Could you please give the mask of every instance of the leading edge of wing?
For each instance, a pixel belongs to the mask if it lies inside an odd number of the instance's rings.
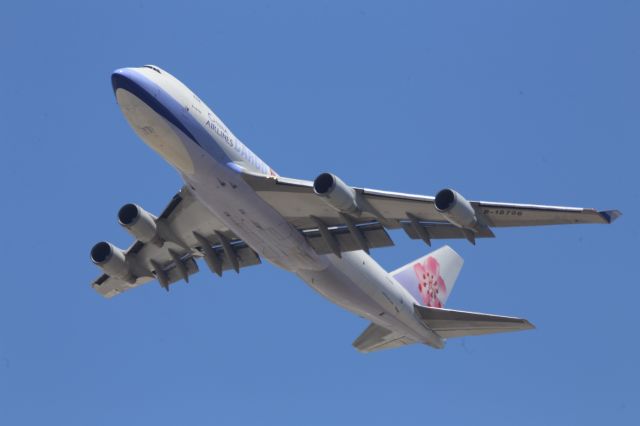
[[[300,192],[302,193],[313,192],[313,181],[278,176],[276,177],[264,175],[243,171],[243,177],[255,191],[273,191]],[[384,198],[393,198],[426,202],[434,202],[435,197],[431,196],[398,192],[380,190],[367,188],[353,187],[356,190],[361,191],[366,195],[383,197]]]
[[[608,210],[600,211],[588,208],[547,205],[482,201],[470,201],[478,213],[485,215],[489,226],[528,226],[546,224],[599,223],[609,224],[616,220],[622,213],[617,210]],[[421,220],[446,222],[446,218],[436,211],[434,204],[435,196],[381,190],[366,188],[352,187],[380,211],[388,210],[385,206],[394,211],[390,216],[384,215],[386,219],[395,220],[405,220],[406,211],[410,211]],[[265,193],[278,192],[294,194],[313,194],[313,182],[299,179],[261,175],[247,172],[243,172],[244,179],[256,191]],[[561,218],[539,217],[539,214],[562,214]],[[394,201],[408,203],[400,207],[388,203]],[[507,216],[527,216],[527,212],[534,214],[534,218]],[[318,203],[325,211],[327,205]]]

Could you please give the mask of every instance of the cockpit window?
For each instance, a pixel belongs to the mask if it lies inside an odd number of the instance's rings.
[[[152,65],[145,65],[142,67],[151,69],[160,74],[161,74],[161,70],[156,67]]]

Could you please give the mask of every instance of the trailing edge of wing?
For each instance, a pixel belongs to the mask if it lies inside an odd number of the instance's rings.
[[[368,248],[376,248],[392,246],[395,245],[382,225],[377,222],[371,222],[356,225],[356,229],[360,232]],[[346,226],[334,226],[327,229],[336,241],[338,252],[344,252],[363,249]],[[319,229],[305,229],[301,231],[304,236],[315,251],[319,254],[327,254],[332,252],[331,247],[322,235]]]
[[[153,276],[141,276],[137,278],[135,282],[131,284],[117,278],[103,274],[92,283],[92,287],[104,297],[109,298],[153,280]],[[239,240],[232,245],[240,268],[244,268],[250,266],[260,264],[261,260],[255,252],[243,242]],[[155,271],[155,277],[158,278],[160,274],[166,279],[167,285],[173,284],[184,279],[184,275],[173,261],[162,265],[162,271]],[[199,270],[196,259],[203,256],[197,249],[186,254],[181,260],[184,266],[187,277],[199,272]],[[223,248],[219,245],[211,247],[221,263],[221,271],[234,270],[234,266],[224,254]]]
[[[413,239],[418,236],[407,226],[412,217],[426,228],[428,233],[433,233],[433,238],[456,238],[467,237],[459,230],[453,229],[452,225],[435,207],[433,196],[411,194],[354,187],[355,192],[365,207],[357,218],[358,222],[378,221],[387,229],[405,228]],[[599,211],[595,209],[544,205],[478,201],[469,201],[484,228],[473,237],[478,238],[489,238],[494,236],[489,228],[498,227],[511,227],[590,223],[605,224],[611,223],[622,214],[617,210]],[[249,173],[243,173],[243,178],[260,196],[279,212],[294,226],[299,229],[307,229],[315,227],[312,217],[320,218],[327,226],[345,225],[341,215],[314,193],[313,182],[305,180],[268,176]]]

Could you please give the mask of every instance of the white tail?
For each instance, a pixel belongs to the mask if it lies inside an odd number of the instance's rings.
[[[443,308],[453,288],[464,262],[462,258],[452,249],[448,246],[444,246],[388,274],[406,288],[419,304],[430,307]]]

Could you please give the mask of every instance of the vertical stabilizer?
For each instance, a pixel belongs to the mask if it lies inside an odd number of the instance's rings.
[[[424,306],[439,308],[444,307],[462,267],[464,262],[462,258],[449,246],[444,246],[388,274],[405,287],[418,303]]]

